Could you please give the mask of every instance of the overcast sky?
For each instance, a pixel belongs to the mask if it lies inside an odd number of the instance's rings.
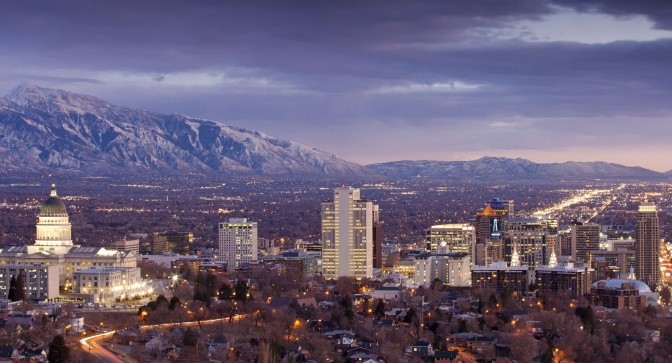
[[[625,0],[603,1],[464,0],[418,1],[173,1],[37,1],[0,1],[0,93],[6,93],[20,81],[90,94],[119,105],[168,113],[178,113],[219,121],[310,145],[359,163],[408,159],[469,160],[485,156],[524,157],[538,162],[600,160],[647,167],[661,171],[672,169],[672,3],[668,1]]]

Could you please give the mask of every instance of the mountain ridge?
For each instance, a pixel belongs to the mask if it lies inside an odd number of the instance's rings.
[[[392,178],[430,177],[441,178],[465,178],[484,177],[502,179],[510,178],[529,179],[558,178],[594,178],[617,179],[666,179],[668,175],[637,166],[626,166],[619,164],[599,161],[591,162],[583,162],[569,161],[561,163],[538,163],[525,159],[519,158],[487,157],[469,161],[461,161],[407,160],[368,164],[366,167],[384,176]]]
[[[3,158],[1,164],[9,171],[23,168],[73,170],[93,172],[117,171],[130,172],[163,171],[217,173],[235,173],[265,175],[319,175],[335,177],[368,176],[370,172],[360,165],[342,159],[321,150],[290,141],[278,139],[260,132],[177,114],[165,114],[116,106],[92,96],[21,83],[0,100],[0,154]]]

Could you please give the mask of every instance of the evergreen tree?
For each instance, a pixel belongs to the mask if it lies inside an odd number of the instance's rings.
[[[21,301],[26,299],[25,286],[23,275],[23,271],[19,271],[18,276],[16,280],[16,298],[18,298],[14,301]]]
[[[234,291],[233,289],[228,283],[224,282],[221,286],[218,293],[219,299],[222,300],[231,301],[233,298]]]
[[[170,310],[173,310],[181,305],[181,302],[179,298],[175,296],[173,296],[170,300],[169,304],[168,306]]]
[[[248,298],[249,289],[246,283],[241,279],[239,279],[236,284],[235,287],[235,299],[239,301],[245,302],[249,299]]]
[[[379,319],[383,317],[384,317],[386,308],[385,304],[383,300],[384,299],[379,299],[374,312],[375,316]]]
[[[47,355],[47,359],[49,363],[63,363],[69,360],[70,353],[69,349],[65,342],[64,338],[60,335],[56,335],[53,339],[49,346],[49,350]]]
[[[163,303],[165,303],[167,306],[169,303],[169,302],[167,298],[163,295],[159,295],[156,299],[156,301],[157,307]]]
[[[10,280],[7,298],[11,301],[17,301],[16,284],[16,280],[15,276],[12,276]]]
[[[183,340],[183,344],[186,346],[196,346],[198,341],[198,332],[189,327],[190,328],[187,328],[184,334]]]
[[[211,297],[215,297],[216,296],[218,292],[217,283],[217,277],[216,275],[212,273],[208,273],[206,277],[204,282],[206,291]]]

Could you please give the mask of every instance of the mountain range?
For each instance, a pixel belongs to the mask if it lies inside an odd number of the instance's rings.
[[[324,151],[294,142],[278,139],[262,133],[177,114],[164,114],[116,106],[91,96],[35,86],[24,83],[17,86],[4,97],[0,97],[0,166],[6,172],[51,170],[78,171],[93,173],[134,173],[161,172],[215,174],[288,175],[310,175],[343,178],[379,177],[392,178],[428,177],[468,179],[473,178],[510,179],[580,178],[587,179],[668,179],[672,171],[667,175],[639,167],[632,167],[602,162],[535,163],[524,159],[486,157],[472,161],[396,161],[363,166],[344,160]]]
[[[168,115],[116,106],[91,96],[44,88],[28,84],[20,84],[5,97],[0,98],[0,163],[5,170],[36,169],[51,168],[92,172],[134,172],[153,171],[202,172],[282,175],[293,174],[310,174],[332,176],[363,176],[371,173],[363,166],[340,159],[333,155],[298,143],[277,139],[262,133],[176,114]]]
[[[533,179],[613,179],[636,180],[664,180],[668,178],[666,174],[639,167],[631,167],[617,164],[602,162],[576,162],[552,163],[536,163],[522,158],[484,157],[477,160],[467,161],[397,161],[367,165],[367,167],[378,174],[391,178],[431,177],[436,178],[454,178],[463,179],[486,178],[500,180]]]

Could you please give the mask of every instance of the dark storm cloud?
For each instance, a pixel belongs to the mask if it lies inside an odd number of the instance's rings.
[[[499,36],[516,29],[518,21],[540,21],[569,7],[583,13],[648,17],[658,28],[670,28],[670,6],[655,1],[422,1],[239,1],[170,1],[17,1],[0,3],[0,88],[6,89],[23,80],[92,94],[126,106],[205,117],[303,142],[357,161],[422,158],[451,158],[463,151],[550,150],[559,145],[603,148],[612,147],[613,141],[628,142],[617,133],[634,133],[632,119],[647,118],[651,129],[669,122],[672,85],[672,39],[599,43],[528,41],[536,35]],[[562,134],[562,142],[551,146],[542,139],[553,133]],[[651,143],[667,141],[653,132]],[[649,134],[642,133],[630,139],[639,141]],[[344,151],[343,140],[351,140]],[[343,135],[345,129],[356,135]]]

